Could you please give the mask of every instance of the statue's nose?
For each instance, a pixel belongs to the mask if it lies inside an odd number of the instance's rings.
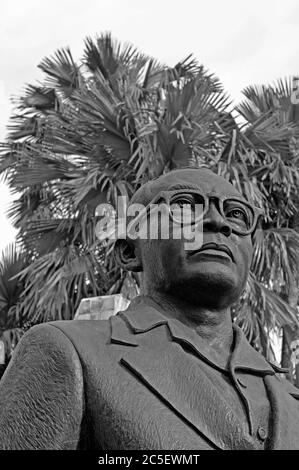
[[[226,236],[230,236],[232,232],[232,230],[230,226],[227,222],[222,216],[216,206],[214,202],[210,202],[209,209],[207,213],[205,215],[203,221],[203,231],[209,232],[219,232],[225,235]]]

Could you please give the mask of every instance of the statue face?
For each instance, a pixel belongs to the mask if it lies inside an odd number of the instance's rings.
[[[154,183],[157,187],[157,192],[170,191],[175,187],[180,186],[186,188],[186,194],[197,188],[209,203],[202,222],[202,245],[197,249],[188,249],[183,239],[146,239],[137,241],[137,249],[141,262],[144,275],[145,288],[147,292],[155,291],[164,292],[176,297],[187,298],[195,303],[208,308],[226,308],[236,301],[241,294],[246,282],[250,266],[252,254],[252,243],[250,234],[246,234],[245,224],[243,230],[244,234],[240,234],[240,230],[233,230],[232,217],[240,219],[241,228],[244,223],[242,213],[235,208],[235,212],[230,212],[222,201],[228,199],[234,200],[243,198],[235,188],[224,179],[206,170],[193,170],[189,169],[172,172],[158,179]],[[224,209],[228,217],[223,217]]]

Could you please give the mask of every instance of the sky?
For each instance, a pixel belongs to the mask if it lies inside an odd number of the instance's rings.
[[[75,58],[79,59],[82,55],[84,38],[109,31],[120,41],[132,43],[143,52],[155,57],[160,61],[172,65],[192,52],[201,63],[218,77],[236,103],[242,99],[241,90],[251,84],[268,84],[279,78],[299,74],[299,0],[212,0],[183,0],[85,0],[1,0],[0,33],[0,142],[4,139],[11,108],[10,97],[21,92],[26,83],[33,83],[42,77],[36,66],[46,56],[52,55],[58,48],[69,46]],[[5,214],[12,199],[8,187],[0,182],[0,252],[10,242],[14,240],[15,232]]]

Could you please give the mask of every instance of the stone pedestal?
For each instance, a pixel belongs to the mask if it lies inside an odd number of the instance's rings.
[[[121,294],[114,295],[109,295],[105,296],[93,297],[82,299],[74,317],[75,320],[98,320],[107,319],[111,316],[122,310],[126,309],[130,302]]]

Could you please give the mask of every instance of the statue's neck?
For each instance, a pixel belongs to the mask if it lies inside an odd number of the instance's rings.
[[[174,298],[164,293],[152,292],[146,296],[155,304],[162,314],[170,318],[174,318],[180,321],[187,326],[195,331],[206,345],[216,356],[219,354],[228,358],[230,357],[233,339],[233,333],[231,313],[229,308],[221,310],[213,310],[197,305],[193,305],[181,299]]]

